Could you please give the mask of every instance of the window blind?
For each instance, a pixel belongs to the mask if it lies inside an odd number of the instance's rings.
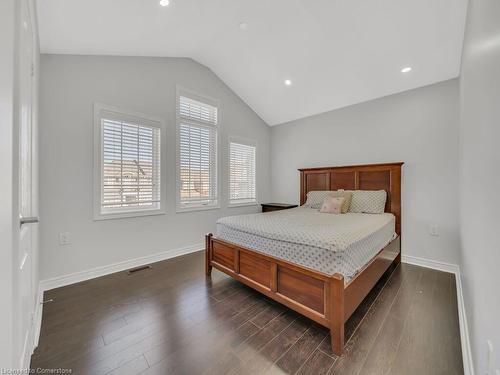
[[[102,160],[101,213],[107,213],[160,208],[160,129],[156,127],[146,126],[134,123],[101,117],[102,143]]]
[[[180,96],[179,105],[179,115],[184,118],[190,120],[198,121],[204,123],[215,126],[217,125],[217,107],[207,104],[198,101],[184,96]]]
[[[179,203],[181,208],[188,208],[215,205],[217,204],[217,107],[180,95],[178,114],[179,119],[178,128],[179,158]]]
[[[229,185],[229,196],[230,204],[235,204],[256,203],[256,147],[252,145],[242,144],[243,143],[230,142],[230,157],[229,164],[230,168]]]

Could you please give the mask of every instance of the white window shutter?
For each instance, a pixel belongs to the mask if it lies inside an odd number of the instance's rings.
[[[229,203],[232,205],[256,203],[256,149],[255,145],[245,144],[231,141],[229,146],[229,166],[230,170],[229,177]]]
[[[217,177],[217,107],[180,95],[178,113],[178,165],[179,209],[186,209],[203,207],[216,206],[218,202]]]
[[[218,111],[217,107],[192,99],[186,96],[180,96],[179,101],[179,115],[183,118],[188,120],[195,121],[203,123],[214,126],[217,126],[218,121],[217,117],[218,115]]]
[[[160,209],[161,201],[161,142],[160,127],[143,125],[138,121],[132,121],[122,120],[127,116],[108,115],[104,113],[101,118],[101,214],[111,214],[116,213]]]

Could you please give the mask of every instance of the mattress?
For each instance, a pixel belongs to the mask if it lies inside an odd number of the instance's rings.
[[[328,274],[341,273],[347,283],[383,248],[395,238],[395,216],[389,213],[376,214],[350,213],[339,215],[320,213],[319,210],[301,206],[293,209],[257,214],[232,216],[222,218],[217,221],[217,238],[245,247]]]

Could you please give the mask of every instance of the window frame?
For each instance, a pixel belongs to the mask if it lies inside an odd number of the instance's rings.
[[[229,136],[227,144],[228,146],[228,180],[227,184],[228,188],[228,201],[227,205],[229,208],[236,207],[255,206],[259,205],[258,192],[258,176],[257,178],[258,172],[258,145],[257,140],[236,136]],[[251,146],[255,148],[255,164],[254,168],[255,170],[255,202],[235,203],[231,203],[231,143],[235,143],[248,146]]]
[[[219,148],[222,130],[221,121],[221,108],[219,100],[199,93],[176,84],[175,119],[176,117],[176,206],[176,213],[202,211],[216,209],[220,209],[221,195],[220,186],[220,171],[221,153]],[[193,120],[186,120],[181,117],[180,112],[180,97],[183,96],[217,108],[217,125],[211,125],[200,122],[200,125],[207,127],[213,127],[216,133],[215,138],[215,145],[214,149],[216,153],[215,158],[215,203],[204,205],[197,205],[185,206],[181,203],[180,194],[181,187],[180,168],[180,126],[183,121],[197,125],[197,121]]]
[[[166,143],[166,129],[164,120],[160,117],[133,111],[101,103],[95,102],[94,107],[93,136],[93,217],[94,221],[148,216],[157,215],[162,215],[167,212],[166,199],[166,175],[165,171],[166,159],[165,147]],[[119,117],[133,121],[140,122],[141,119],[148,123],[143,126],[156,127],[160,130],[160,146],[159,155],[160,165],[159,169],[160,177],[160,195],[159,208],[129,208],[122,211],[106,213],[102,213],[102,185],[103,181],[102,158],[102,111],[114,112]]]

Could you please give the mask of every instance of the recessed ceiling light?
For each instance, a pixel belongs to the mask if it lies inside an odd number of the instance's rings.
[[[170,0],[160,0],[159,4],[164,7],[165,7],[169,5],[170,5]]]
[[[239,28],[242,30],[246,31],[248,28],[248,24],[246,22],[242,22],[239,24]]]
[[[411,71],[412,69],[412,67],[405,67],[402,69],[401,70],[402,73],[407,73]]]
[[[289,79],[286,79],[284,82],[285,85],[290,86],[292,83],[293,82]]]

